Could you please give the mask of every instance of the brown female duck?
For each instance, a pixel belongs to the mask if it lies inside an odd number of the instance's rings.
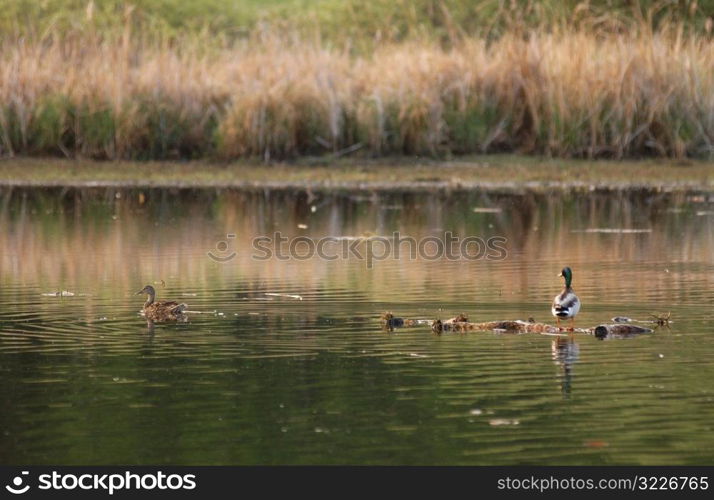
[[[135,295],[144,294],[149,295],[143,307],[143,313],[147,319],[154,322],[173,321],[182,321],[186,319],[184,312],[188,306],[183,303],[179,303],[172,301],[155,301],[156,292],[153,286],[147,285]]]

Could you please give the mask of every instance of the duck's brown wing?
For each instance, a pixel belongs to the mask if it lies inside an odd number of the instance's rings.
[[[160,301],[149,305],[144,309],[144,313],[147,318],[156,321],[178,320],[184,317],[183,313],[187,306],[186,304],[169,301]]]
[[[160,309],[168,311],[172,313],[179,314],[183,312],[188,306],[184,303],[178,303],[174,301],[160,301],[155,303],[157,309]]]

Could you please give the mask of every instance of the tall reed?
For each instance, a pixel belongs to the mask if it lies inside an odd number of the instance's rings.
[[[5,40],[0,47],[0,155],[64,155],[109,159],[232,158],[255,157],[267,159],[354,152],[372,156],[398,154],[442,155],[508,151],[569,157],[706,157],[714,154],[714,42],[708,37],[685,32],[679,24],[655,31],[644,28],[630,34],[555,28],[505,34],[494,40],[466,36],[447,48],[430,41],[391,42],[367,54],[352,54],[348,48],[330,48],[327,44],[263,31],[244,41],[218,45],[207,37],[179,43],[145,42],[129,28],[114,38],[90,35]]]

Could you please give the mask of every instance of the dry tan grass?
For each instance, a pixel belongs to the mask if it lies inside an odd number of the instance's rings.
[[[714,42],[702,36],[686,36],[674,26],[656,33],[643,29],[634,34],[603,34],[581,31],[532,32],[527,35],[509,34],[489,43],[482,39],[467,39],[448,50],[427,42],[389,44],[366,56],[352,56],[345,50],[327,48],[321,44],[265,33],[229,47],[218,47],[209,40],[196,40],[178,45],[143,44],[128,31],[112,41],[97,38],[47,39],[41,42],[4,41],[0,53],[0,150],[2,154],[51,154],[102,158],[281,157],[360,150],[370,155],[395,154],[449,154],[502,151],[568,156],[604,157],[661,156],[708,156],[714,153]]]

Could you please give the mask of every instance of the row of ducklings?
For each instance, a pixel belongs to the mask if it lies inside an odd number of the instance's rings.
[[[149,320],[157,322],[181,320],[185,318],[185,312],[188,306],[184,303],[178,303],[174,301],[156,301],[156,290],[152,285],[147,285],[136,294],[147,294],[147,299],[143,308],[144,316]],[[574,318],[580,310],[580,300],[574,292],[571,286],[572,282],[572,271],[569,267],[565,267],[558,276],[565,278],[565,286],[562,292],[554,298],[552,306],[552,314],[557,318],[558,328],[560,324],[560,320],[570,318],[572,321],[571,330],[574,326]]]
[[[551,325],[535,322],[532,318],[527,321],[516,320],[506,321],[494,321],[479,323],[470,322],[465,316],[461,315],[445,321],[437,320],[431,322],[431,329],[436,335],[445,332],[492,331],[506,333],[529,333],[561,335],[561,328]],[[599,338],[627,338],[641,334],[652,333],[653,329],[633,324],[623,324],[615,322],[614,324],[603,324],[588,328],[578,330],[578,332],[591,334]],[[383,317],[383,323],[390,331],[396,326],[394,320],[389,318],[390,313],[386,313]],[[571,336],[574,330],[569,329]],[[406,320],[402,320],[407,327]],[[661,324],[652,321],[652,323]]]

